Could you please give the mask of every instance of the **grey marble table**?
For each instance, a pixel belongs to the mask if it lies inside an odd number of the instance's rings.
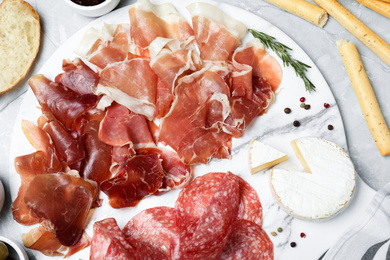
[[[287,34],[307,53],[317,66],[325,78],[333,93],[340,109],[345,128],[349,151],[357,172],[364,181],[376,191],[390,181],[390,156],[384,157],[380,156],[361,111],[359,104],[348,77],[336,46],[336,40],[345,39],[355,43],[359,51],[386,120],[390,125],[390,68],[371,51],[332,18],[323,29],[317,27],[299,18],[261,0],[218,0],[220,1],[249,11],[264,18]],[[41,17],[42,35],[41,47],[37,58],[27,78],[37,73],[45,62],[58,47],[77,31],[94,19],[75,14],[62,0],[26,0],[34,7]],[[0,179],[5,187],[6,199],[3,210],[0,214],[0,235],[6,235],[12,239],[20,235],[12,233],[18,223],[12,220],[10,190],[8,179],[9,173],[9,165],[13,163],[9,158],[11,139],[16,116],[21,104],[21,97],[28,87],[25,79],[16,88],[0,97]],[[390,20],[363,6],[354,0],[339,0],[342,4],[387,42],[390,43]],[[135,0],[122,0],[117,9],[135,2]]]

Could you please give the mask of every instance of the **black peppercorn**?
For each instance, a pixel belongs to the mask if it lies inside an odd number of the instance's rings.
[[[290,246],[294,248],[295,246],[296,248],[296,243],[295,242],[291,242],[290,245]]]
[[[328,130],[333,130],[334,129],[333,125],[328,125]]]
[[[291,113],[291,109],[290,108],[286,108],[285,107],[284,112],[287,114]]]
[[[304,107],[305,111],[306,110],[310,109],[311,106],[308,104],[307,103]]]
[[[293,122],[293,124],[295,127],[299,127],[300,126],[300,122],[296,120]]]

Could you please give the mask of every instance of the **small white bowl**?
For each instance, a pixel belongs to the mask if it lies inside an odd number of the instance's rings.
[[[8,247],[9,253],[9,257],[12,257],[13,259],[20,260],[27,260],[29,259],[27,254],[23,247],[19,245],[11,240],[7,238],[0,236],[0,241],[4,243]]]
[[[73,8],[76,12],[85,16],[92,17],[96,17],[101,16],[110,12],[111,11],[119,4],[120,0],[106,0],[100,4],[92,6],[84,6],[77,4],[70,0],[64,0],[67,4]]]

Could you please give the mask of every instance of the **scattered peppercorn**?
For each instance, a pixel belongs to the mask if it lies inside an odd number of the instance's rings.
[[[306,107],[305,106],[305,103],[301,103],[300,106],[302,108]]]
[[[278,234],[275,232],[271,232],[272,237],[273,236],[276,236]]]
[[[281,227],[278,227],[277,230],[280,234],[283,230]]]
[[[286,108],[285,107],[284,112],[287,114],[291,113],[291,109],[290,108]]]
[[[303,238],[307,237],[306,236],[306,234],[302,232],[301,234],[300,232],[300,237]]]
[[[295,242],[291,242],[290,245],[290,246],[294,248],[295,246],[296,248],[296,243]]]
[[[308,104],[304,106],[305,110],[311,109],[309,108],[312,107]]]
[[[301,97],[300,100],[300,102],[304,102],[305,101],[305,97]]]
[[[328,103],[324,103],[324,107],[327,108],[331,107],[330,106]]]
[[[296,120],[293,122],[293,124],[295,127],[299,127],[300,126],[300,122]]]
[[[333,125],[328,125],[328,130],[333,130],[334,129]]]

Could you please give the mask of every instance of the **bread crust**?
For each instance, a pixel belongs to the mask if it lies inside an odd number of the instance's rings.
[[[0,35],[5,22],[9,22],[11,18],[7,18],[2,14],[7,11],[9,5],[13,5],[16,1],[19,7],[20,7],[20,11],[25,15],[30,17],[36,20],[35,26],[30,29],[35,32],[35,36],[34,41],[31,45],[32,49],[31,55],[28,60],[24,60],[25,64],[21,66],[20,73],[17,79],[11,82],[9,85],[3,86],[0,85],[0,94],[4,93],[8,91],[14,87],[26,76],[30,69],[38,53],[40,45],[41,36],[41,32],[40,19],[38,14],[34,8],[28,3],[22,0],[4,0],[0,5]],[[12,54],[13,50],[6,49],[4,55],[10,56],[6,54]],[[9,41],[9,37],[4,40]]]

